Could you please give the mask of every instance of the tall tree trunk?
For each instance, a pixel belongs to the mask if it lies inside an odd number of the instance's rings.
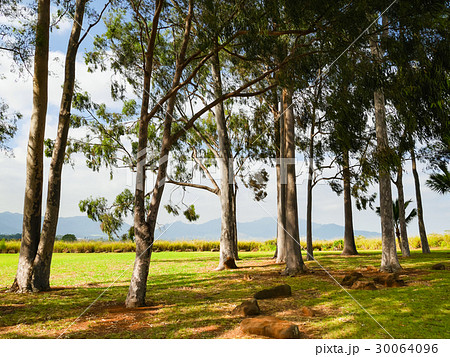
[[[353,225],[352,208],[351,193],[351,179],[350,166],[349,153],[348,149],[343,149],[343,175],[344,197],[344,219],[345,223],[344,238],[344,245],[342,255],[356,255],[358,254],[355,242],[354,232]]]
[[[148,224],[146,220],[145,204],[146,176],[145,168],[147,155],[148,127],[150,118],[148,114],[149,104],[149,94],[153,65],[153,56],[159,21],[159,17],[162,9],[163,0],[157,0],[155,7],[155,12],[152,23],[152,28],[144,58],[144,78],[140,119],[139,124],[136,178],[135,198],[134,207],[134,228],[136,247],[136,256],[129,288],[125,304],[128,308],[140,306],[144,306],[146,293],[147,280],[151,255],[151,249],[154,239],[154,223],[153,227]],[[149,210],[155,209],[154,201],[156,197],[152,197],[152,205]],[[158,179],[161,175],[160,172],[162,164],[158,171]],[[167,146],[167,137],[165,141]],[[161,155],[164,157],[162,150]]]
[[[220,248],[220,258],[217,270],[230,269],[236,269],[235,256],[235,238],[234,233],[235,221],[233,221],[233,215],[234,177],[234,172],[230,144],[224,111],[222,102],[216,105],[214,109],[219,143],[219,164],[221,175],[221,192],[220,196],[221,206],[221,225]],[[220,98],[222,95],[222,87],[219,57],[216,53],[211,60],[211,66],[215,98]]]
[[[417,172],[415,152],[414,147],[411,151],[412,169],[415,185],[415,189],[417,205],[417,215],[418,219],[419,231],[421,241],[422,251],[424,253],[430,253],[430,250],[427,238],[424,221],[423,216],[423,211],[421,195],[420,183],[419,176]]]
[[[302,257],[301,252],[299,236],[299,229],[296,186],[295,161],[295,121],[292,106],[292,90],[285,88],[283,90],[283,106],[285,117],[286,154],[286,159],[288,160],[287,167],[286,202],[286,239],[285,243],[286,251],[286,266],[285,275],[294,275],[301,272],[304,272],[305,268]]]
[[[313,254],[312,229],[312,203],[313,183],[314,167],[313,169],[314,157],[314,142],[315,120],[315,108],[314,110],[312,123],[311,124],[309,146],[309,160],[308,171],[307,194],[307,205],[306,232],[307,254],[307,260],[310,261],[314,260]]]
[[[36,35],[33,84],[33,105],[27,152],[26,177],[26,185],[24,202],[23,227],[18,267],[15,280],[10,290],[14,291],[23,292],[31,290],[31,284],[33,264],[39,244],[41,223],[43,174],[43,147],[48,99],[48,64],[49,42],[50,4],[50,0],[38,0],[38,17],[36,27]]]
[[[142,190],[138,189],[140,182],[136,182],[135,212],[134,223],[136,250],[136,256],[132,275],[128,293],[126,300],[126,308],[145,306],[146,289],[153,242],[154,244],[156,223],[167,174],[168,160],[171,145],[170,140],[171,127],[173,118],[173,112],[175,104],[175,95],[169,99],[164,122],[164,129],[158,171],[154,187],[152,192],[150,206],[147,217],[145,217],[145,161],[144,161],[141,175],[142,179]],[[141,137],[145,135],[145,142],[147,137],[148,126],[139,129],[139,142],[141,142]]]
[[[281,162],[282,158],[278,157],[276,166],[277,184],[277,228],[276,251],[274,257],[277,263],[284,263],[286,258],[286,251],[285,246],[286,234],[285,230],[286,224],[286,217],[285,194],[285,185],[282,181],[281,174],[282,176]]]
[[[232,214],[233,230],[234,244],[234,248],[235,260],[240,260],[238,250],[238,234],[237,225],[236,202],[237,190],[237,186],[238,185],[234,184],[234,189],[232,193],[232,203],[233,201],[232,210]]]
[[[61,190],[61,179],[67,141],[70,124],[70,120],[72,100],[74,90],[76,58],[82,26],[85,8],[86,0],[77,0],[73,24],[66,55],[65,66],[65,73],[62,98],[60,108],[58,130],[51,161],[48,185],[47,204],[43,227],[36,257],[34,263],[34,267],[32,283],[33,290],[38,291],[42,291],[50,289],[50,269],[55,238],[59,214]]]
[[[287,240],[286,231],[286,186],[287,180],[285,160],[286,151],[285,124],[285,115],[283,112],[283,98],[281,98],[281,115],[278,110],[274,113],[276,126],[275,125],[276,144],[277,148],[276,152],[277,158],[276,166],[277,178],[277,234],[276,263],[284,263],[286,260],[286,238]],[[278,108],[278,96],[276,98],[276,108]]]
[[[374,92],[375,124],[377,143],[377,151],[379,163],[379,187],[380,209],[382,236],[382,248],[381,271],[392,272],[398,271],[402,269],[398,260],[396,249],[395,237],[393,219],[393,208],[390,175],[387,158],[389,154],[389,147],[386,123],[385,102],[384,93],[381,87]],[[382,62],[382,57],[381,52],[375,39],[371,37],[370,42],[371,52],[376,62]],[[383,24],[386,22],[385,17],[383,17]]]
[[[411,255],[410,252],[407,231],[406,217],[405,206],[404,194],[403,185],[403,170],[402,165],[399,165],[397,173],[397,177],[396,184],[398,195],[399,220],[400,236],[401,238],[399,242],[400,247],[403,257],[408,257]]]

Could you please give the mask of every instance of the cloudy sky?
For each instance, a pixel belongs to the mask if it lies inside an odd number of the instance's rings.
[[[32,101],[32,81],[30,77],[18,78],[17,73],[10,73],[11,60],[6,54],[0,57],[0,73],[4,74],[4,79],[0,80],[0,96],[9,106],[11,111],[20,111],[24,118],[18,122],[19,129],[15,138],[7,144],[13,149],[14,157],[9,157],[0,152],[0,212],[8,211],[18,213],[22,213],[25,181],[25,161]],[[115,170],[114,180],[110,180],[108,171],[93,172],[85,166],[83,157],[77,157],[75,167],[65,166],[63,173],[61,212],[62,217],[82,215],[78,208],[78,202],[90,196],[103,196],[111,200],[126,187],[133,189],[133,176],[123,168]],[[59,30],[51,32],[50,69],[52,73],[49,82],[49,101],[46,134],[46,138],[55,138],[61,94],[65,46],[72,25],[68,22],[64,22]],[[254,201],[250,192],[240,185],[237,210],[239,221],[243,222],[255,220],[262,217],[276,217],[276,188],[274,178],[274,170],[268,170],[270,175],[267,198],[262,202]],[[423,185],[422,190],[425,220],[427,231],[441,233],[450,229],[450,195],[442,196],[433,192]],[[117,104],[110,99],[110,80],[113,74],[109,72],[88,74],[82,56],[77,58],[77,80],[82,89],[90,93],[94,101],[107,104],[109,110],[119,109]],[[318,184],[314,190],[313,220],[318,223],[330,223],[343,224],[343,198],[336,196],[326,184]],[[217,197],[208,192],[192,189],[187,191],[184,201],[188,204],[195,203],[197,212],[200,216],[199,223],[220,217],[220,205]],[[354,225],[357,230],[381,231],[378,217],[372,210],[360,212],[354,208]],[[298,202],[300,217],[306,218],[306,182],[301,174],[298,183]],[[404,185],[406,198],[415,200],[414,185],[409,163],[407,163]],[[159,224],[166,224],[183,218],[171,216],[161,209],[159,217]],[[46,195],[46,184],[49,166],[49,159],[45,159],[44,195]],[[409,227],[409,234],[417,235],[417,221],[413,221]],[[168,184],[163,199],[163,205],[168,200],[173,188]],[[428,176],[423,170],[423,166],[419,165],[419,172],[423,184]],[[81,50],[88,46],[92,39],[88,38]],[[304,165],[300,161],[298,169],[300,174]],[[179,192],[171,196],[175,201]]]

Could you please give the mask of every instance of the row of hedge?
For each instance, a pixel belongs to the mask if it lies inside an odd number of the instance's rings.
[[[84,253],[121,252],[135,252],[135,244],[131,242],[117,242],[85,241],[69,242],[55,241],[54,252],[59,253]],[[153,251],[215,251],[219,249],[219,242],[215,241],[205,241],[196,240],[192,241],[180,241],[176,242],[162,241],[156,241],[153,246]],[[276,240],[269,240],[265,242],[238,242],[238,247],[239,251],[274,251],[276,247]],[[428,239],[430,247],[435,248],[450,248],[450,232],[443,234],[432,234],[428,235]],[[381,239],[367,239],[360,236],[355,238],[357,250],[381,250]],[[335,240],[333,241],[314,241],[313,246],[314,250],[323,251],[338,251],[343,249],[343,240]],[[20,241],[10,241],[0,240],[0,253],[18,253],[20,249]],[[410,237],[409,241],[411,249],[417,249],[421,248],[420,237]],[[301,243],[302,248],[306,249],[306,244],[303,239]]]

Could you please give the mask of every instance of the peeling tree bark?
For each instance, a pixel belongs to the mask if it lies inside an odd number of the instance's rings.
[[[136,176],[136,180],[134,214],[134,228],[136,247],[136,256],[129,288],[125,304],[128,308],[140,306],[144,306],[146,293],[147,280],[151,255],[151,249],[154,239],[154,233],[156,222],[156,216],[154,221],[150,226],[146,220],[145,201],[146,174],[145,170],[147,150],[149,117],[148,113],[149,105],[149,94],[153,65],[153,56],[160,14],[162,9],[163,0],[157,0],[155,7],[155,12],[152,23],[152,28],[144,58],[144,80],[142,98],[141,111],[139,123],[139,131]],[[157,212],[156,202],[157,198],[155,194],[152,199],[150,213],[156,214],[152,210]],[[167,145],[167,138],[164,139],[161,154],[163,158],[165,150],[164,143]],[[158,179],[162,178],[161,164],[158,171]],[[157,184],[161,181],[157,180]]]
[[[303,273],[305,269],[301,253],[299,234],[296,182],[295,167],[295,121],[292,106],[292,90],[285,88],[283,90],[283,110],[285,114],[285,122],[286,152],[286,159],[288,160],[286,174],[287,174],[286,195],[286,239],[285,243],[286,251],[286,268],[284,273],[287,275],[294,275],[298,273]]]
[[[307,223],[306,231],[307,253],[306,261],[310,261],[314,260],[313,254],[312,219],[312,207],[313,181],[314,169],[313,165],[314,161],[314,142],[315,120],[315,105],[313,109],[312,121],[310,130],[309,153],[308,177],[307,188],[307,212],[306,225]]]
[[[75,76],[76,57],[79,45],[79,41],[84,15],[86,0],[78,0],[76,4],[76,9],[73,24],[66,55],[65,66],[65,75],[59,116],[58,131],[52,155],[48,184],[47,204],[43,227],[38,248],[37,254],[34,261],[34,266],[32,282],[32,287],[34,291],[42,291],[50,289],[50,269],[54,244],[56,233],[59,214],[61,190],[61,185],[62,169],[64,161],[68,134],[70,126],[70,120],[72,100],[74,90]]]
[[[274,127],[275,135],[276,157],[277,199],[277,245],[275,254],[276,262],[279,263],[284,263],[286,259],[286,248],[285,244],[286,238],[286,207],[285,203],[286,199],[285,192],[285,184],[286,174],[284,165],[285,149],[284,124],[284,114],[280,113],[278,96],[276,90],[274,92],[273,104]]]
[[[41,223],[43,172],[43,149],[48,97],[48,62],[49,42],[50,0],[38,0],[38,17],[36,27],[36,38],[34,64],[33,89],[33,105],[27,152],[26,186],[24,204],[22,239],[21,243],[18,268],[11,291],[24,292],[32,290],[31,284],[33,269],[33,265],[39,244]]]
[[[230,145],[223,105],[222,101],[214,107],[219,144],[219,164],[221,175],[221,187],[220,191],[221,213],[220,259],[217,270],[230,269],[236,269],[235,256],[235,250],[236,246],[235,242],[236,236],[235,227],[234,204],[234,175],[233,164]],[[219,57],[216,53],[211,60],[211,67],[213,80],[214,94],[216,99],[222,97],[222,87]]]
[[[396,249],[394,228],[393,219],[393,207],[390,175],[389,168],[386,167],[387,163],[386,160],[389,150],[386,122],[385,101],[383,90],[380,88],[374,91],[375,124],[377,144],[377,152],[379,160],[379,187],[380,209],[382,236],[382,257],[380,271],[395,272],[402,269],[398,260]],[[370,38],[370,46],[372,55],[376,63],[382,61],[382,55],[375,38]],[[386,20],[383,16],[383,24]]]

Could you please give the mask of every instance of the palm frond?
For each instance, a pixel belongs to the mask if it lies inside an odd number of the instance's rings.
[[[429,178],[426,182],[426,185],[434,191],[439,193],[442,194],[450,193],[450,173],[446,167],[442,166],[440,168],[443,173],[435,173],[431,174]]]

